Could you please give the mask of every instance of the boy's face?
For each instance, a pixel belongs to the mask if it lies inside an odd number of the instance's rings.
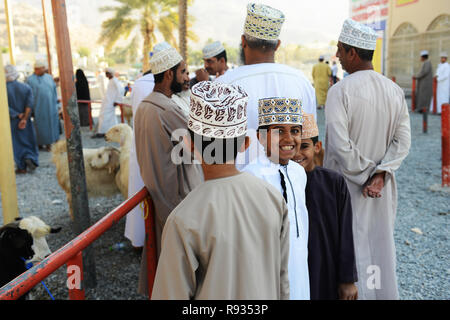
[[[267,157],[273,162],[284,165],[288,164],[289,160],[292,160],[300,148],[301,140],[301,126],[292,124],[276,124],[274,125],[270,125],[267,130],[267,134],[266,139],[264,134],[259,133],[258,138],[265,149]]]
[[[309,172],[314,170],[315,166],[314,159],[315,155],[319,153],[321,149],[321,143],[319,140],[314,146],[312,139],[302,139],[299,151],[294,157],[293,160],[298,163],[304,167],[305,171]]]

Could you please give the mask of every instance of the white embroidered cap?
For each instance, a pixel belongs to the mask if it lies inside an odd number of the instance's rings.
[[[266,126],[276,124],[294,124],[303,125],[303,111],[301,102],[299,99],[295,99],[280,97],[269,98],[259,99],[258,104],[258,114],[259,126]]]
[[[443,51],[442,53],[441,51],[440,57],[443,57],[448,58],[448,56],[447,52]]]
[[[420,54],[421,58],[423,56],[429,55],[429,52],[426,50],[422,50]]]
[[[105,72],[107,72],[114,76],[115,74],[115,70],[113,68],[109,67],[107,67],[106,69],[105,67]]]
[[[216,56],[224,51],[225,51],[225,49],[221,43],[220,41],[215,41],[215,42],[208,44],[204,47],[202,51],[203,53],[203,59],[208,59]]]
[[[304,113],[304,119],[302,127],[302,139],[308,139],[319,136],[319,130],[316,122],[314,118],[314,114],[308,114]]]
[[[191,90],[190,109],[188,123],[188,128],[195,133],[201,136],[215,138],[225,139],[239,137],[245,135],[247,131],[247,113],[246,109],[248,100],[248,95],[240,86],[208,81],[202,81],[193,86]]]
[[[182,56],[178,53],[176,49],[171,46],[167,42],[163,42],[154,46],[153,55],[150,60],[150,65],[152,74],[158,74],[168,70],[178,64],[183,60]]]
[[[47,67],[47,63],[45,61],[41,60],[37,60],[36,62],[35,60],[34,68],[45,68]]]
[[[8,82],[14,81],[18,79],[19,78],[19,74],[15,66],[10,64],[7,64],[4,68],[6,80]]]
[[[359,48],[372,51],[376,49],[376,44],[378,36],[376,32],[371,28],[359,22],[357,22],[351,19],[344,20],[344,22],[340,36],[339,41],[348,45]]]
[[[284,14],[280,11],[271,7],[266,5],[253,3],[249,3],[247,7],[247,15],[244,26],[244,34],[260,39],[267,40],[277,40],[280,34],[282,25],[285,20]]]

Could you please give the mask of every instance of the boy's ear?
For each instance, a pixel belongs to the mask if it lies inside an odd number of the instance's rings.
[[[189,134],[187,134],[183,136],[183,140],[184,144],[188,147],[186,148],[192,153],[190,154],[194,153],[194,144]]]
[[[322,148],[322,142],[319,140],[314,146],[314,150],[315,154],[319,154],[321,152]]]

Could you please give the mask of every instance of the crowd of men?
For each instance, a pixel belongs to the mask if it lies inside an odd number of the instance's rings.
[[[301,71],[275,62],[275,53],[280,45],[279,37],[285,17],[279,10],[260,4],[249,4],[241,42],[242,67],[228,69],[226,52],[219,40],[209,44],[202,50],[206,69],[198,70],[193,79],[189,79],[186,63],[176,50],[165,42],[156,45],[150,61],[150,70],[134,84],[131,94],[134,118],[134,145],[130,158],[129,195],[145,185],[154,201],[158,265],[151,297],[157,299],[398,299],[394,237],[393,233],[397,201],[395,172],[408,154],[410,146],[410,126],[408,109],[403,91],[394,82],[373,71],[372,61],[377,35],[372,29],[349,19],[344,22],[336,55],[348,76],[337,83],[336,67],[313,71],[326,74],[327,83],[313,86]],[[127,218],[125,234],[135,247],[145,247],[144,213],[138,206]],[[326,114],[325,153],[323,167],[316,165],[315,159],[321,152],[316,112],[317,105],[324,105]],[[146,250],[143,250],[139,287],[139,293],[148,294]],[[321,86],[326,87],[327,95],[316,95]],[[330,76],[334,81],[329,89]]]

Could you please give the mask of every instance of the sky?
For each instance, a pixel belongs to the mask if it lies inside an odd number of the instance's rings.
[[[350,0],[239,0],[193,0],[193,4],[189,8],[189,13],[195,17],[193,30],[199,38],[198,43],[188,43],[195,49],[201,49],[209,38],[224,42],[231,46],[239,45],[245,19],[247,3],[253,2],[266,4],[282,11],[285,15],[286,19],[281,32],[280,39],[284,45],[292,43],[304,45],[319,44],[326,44],[338,38],[343,21],[348,17]],[[66,0],[68,11],[68,17],[74,24],[81,23],[100,31],[101,22],[106,19],[106,15],[98,12],[98,8],[107,5],[112,5],[116,2],[112,0]],[[11,0],[13,3],[24,2],[41,9],[41,0]],[[51,0],[45,0],[47,9],[51,14]]]
[[[344,20],[349,16],[349,0],[268,0],[260,1],[256,0],[252,2],[266,4],[282,11],[285,15],[286,19],[280,35],[280,39],[284,44],[293,43],[306,45],[319,42],[328,44],[332,40],[337,40]],[[194,32],[199,36],[200,40],[197,45],[202,46],[209,37],[225,42],[230,45],[238,45],[240,40],[246,15],[246,6],[251,1],[243,0],[194,0],[193,5],[189,9],[189,13],[193,15],[196,20],[193,27]]]

